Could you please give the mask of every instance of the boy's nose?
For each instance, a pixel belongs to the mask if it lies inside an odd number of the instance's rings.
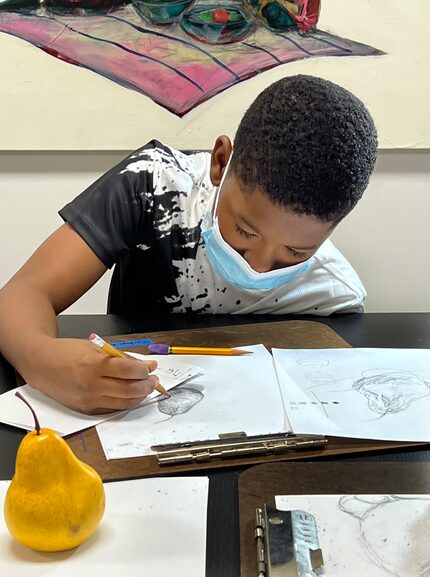
[[[256,252],[246,251],[243,255],[245,259],[252,268],[254,270],[260,273],[267,272],[273,269],[275,262],[273,258],[268,254],[264,254]]]

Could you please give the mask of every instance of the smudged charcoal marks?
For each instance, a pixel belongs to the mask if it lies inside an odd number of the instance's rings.
[[[187,412],[204,398],[204,394],[199,389],[190,387],[177,387],[169,391],[170,397],[159,401],[158,404],[158,408],[160,412],[172,417],[179,414],[183,414]]]

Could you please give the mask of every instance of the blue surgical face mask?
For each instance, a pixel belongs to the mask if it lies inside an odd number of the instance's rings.
[[[213,211],[208,211],[202,223],[202,236],[205,243],[207,256],[210,263],[219,276],[235,287],[242,289],[254,291],[266,291],[290,282],[299,274],[307,270],[310,265],[310,260],[280,269],[266,272],[258,272],[253,269],[244,258],[225,241],[221,234],[216,214],[220,192],[230,165],[231,155],[217,190]]]

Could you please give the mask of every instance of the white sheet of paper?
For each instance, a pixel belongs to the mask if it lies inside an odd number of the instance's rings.
[[[324,560],[324,577],[361,577],[365,576],[378,577],[428,577],[430,573],[430,548],[428,544],[428,536],[430,532],[430,495],[305,495],[301,496],[275,496],[276,507],[283,510],[304,510],[315,516],[318,532],[319,541]]]
[[[299,433],[338,435],[348,437],[406,441],[430,441],[430,350],[420,349],[360,349],[272,349],[286,410],[294,432]]]
[[[48,428],[55,430],[59,435],[64,436],[87,428],[95,425],[105,419],[110,418],[111,415],[85,415],[67,408],[28,385],[25,385],[9,391],[0,396],[0,421],[4,423],[28,430],[34,430],[34,419],[28,407],[19,399],[15,396],[15,392],[19,390],[32,406],[38,417],[41,427]]]
[[[196,377],[191,383],[182,385],[176,389],[177,395],[169,399],[149,403],[127,414],[120,415],[109,421],[98,425],[97,431],[107,459],[134,457],[152,453],[150,447],[157,444],[216,439],[222,433],[245,431],[249,435],[276,433],[285,431],[285,415],[272,357],[263,344],[244,347],[253,351],[252,355],[230,357],[193,355],[193,360],[206,371],[204,377]]]
[[[180,478],[156,478],[107,483],[104,486],[106,494],[106,510],[103,520],[93,535],[77,549],[66,552],[52,553],[35,552],[14,541],[7,531],[3,516],[0,516],[0,575],[7,577],[75,577],[81,575],[95,577],[108,577],[148,575],[174,575],[178,577],[205,577],[206,532],[208,485],[208,477],[184,477]],[[9,482],[0,481],[0,502],[3,502]]]
[[[28,385],[24,385],[0,395],[0,422],[28,430],[34,430],[34,419],[28,407],[14,395],[18,389],[31,404],[39,419],[41,427],[49,428],[56,431],[62,436],[68,435],[93,426],[122,412],[91,416],[80,413],[67,408]],[[163,385],[167,390],[197,375],[202,373],[202,369],[190,361],[186,362],[179,357],[154,355],[146,356],[135,353],[129,353],[133,356],[142,360],[156,360],[159,364],[154,373],[158,375]],[[154,398],[160,395],[155,390],[148,398]]]

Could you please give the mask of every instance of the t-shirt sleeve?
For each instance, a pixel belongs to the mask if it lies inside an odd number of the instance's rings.
[[[345,294],[334,299],[320,302],[317,307],[313,307],[308,310],[303,311],[304,314],[310,314],[318,316],[327,316],[339,314],[362,313],[364,312],[364,306],[366,293],[362,294]]]
[[[329,240],[322,245],[316,262],[320,265],[314,270],[313,288],[307,306],[302,312],[308,314],[327,316],[335,314],[356,313],[364,313],[364,305],[367,293],[356,271],[342,254]]]
[[[78,196],[59,211],[60,216],[78,233],[107,267],[111,268],[123,253],[135,248],[139,243],[145,243],[147,237],[150,233],[150,217],[146,209],[153,194],[154,150],[163,145],[152,141],[125,159],[105,174]],[[139,170],[135,170],[136,161],[139,161]]]
[[[350,278],[342,281],[338,278],[328,277],[324,284],[324,291],[321,286],[319,291],[317,290],[312,296],[313,302],[310,300],[307,307],[300,312],[303,314],[310,314],[320,316],[328,316],[336,314],[356,313],[360,313],[364,312],[364,305],[367,294],[365,289],[357,275],[354,279]]]

